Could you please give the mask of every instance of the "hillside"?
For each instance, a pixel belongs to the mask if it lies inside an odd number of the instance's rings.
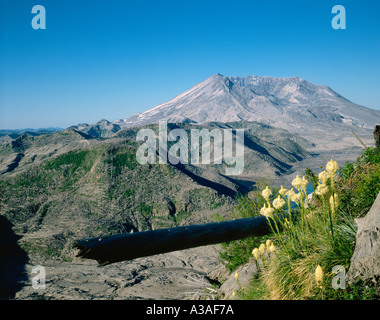
[[[235,197],[238,192],[247,193],[254,187],[254,180],[248,183],[237,177],[229,177],[224,175],[223,165],[161,164],[152,164],[140,165],[136,160],[136,151],[140,143],[135,141],[136,127],[119,131],[113,138],[107,139],[98,138],[70,129],[53,134],[34,137],[22,136],[13,141],[0,144],[0,162],[2,166],[2,174],[0,178],[0,190],[2,205],[0,213],[10,221],[19,235],[23,236],[22,241],[30,253],[46,254],[62,258],[72,254],[70,247],[74,239],[175,226],[213,221],[215,212],[222,215],[229,213],[235,201]],[[257,123],[239,122],[226,124],[218,123],[210,123],[204,126],[185,124],[170,125],[168,129],[181,128],[188,132],[194,128],[245,128],[245,172],[256,177],[274,176],[292,172],[292,165],[311,156],[304,148],[311,144],[304,139],[293,135],[288,132]],[[151,128],[157,130],[157,126],[152,125]]]

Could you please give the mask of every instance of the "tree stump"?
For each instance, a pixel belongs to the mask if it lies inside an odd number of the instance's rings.
[[[375,145],[378,148],[380,148],[380,125],[376,125],[376,126],[373,133],[374,133]]]

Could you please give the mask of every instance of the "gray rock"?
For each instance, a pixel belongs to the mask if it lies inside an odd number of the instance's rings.
[[[220,268],[220,263],[214,245],[201,247],[136,259],[99,267],[96,262],[78,258],[71,262],[53,261],[42,261],[37,257],[32,259],[25,267],[26,278],[19,280],[19,287],[13,299],[18,300],[139,300],[178,300],[201,299],[215,299],[216,291],[210,281],[211,277],[209,273],[213,270]],[[37,265],[41,265],[45,268],[46,276],[46,287],[42,289],[33,288],[32,279],[37,275],[32,273],[32,268]],[[8,275],[10,270],[5,270]]]
[[[358,228],[357,234],[356,245],[353,256],[352,256],[350,268],[347,274],[347,279],[350,284],[358,277],[367,284],[373,287],[379,294],[380,290],[380,192],[372,207],[365,217],[356,220]]]
[[[223,296],[223,299],[231,299],[232,297],[233,291],[237,292],[238,291],[246,288],[249,284],[253,277],[258,273],[258,269],[255,261],[253,261],[241,266],[231,273],[230,277],[225,281],[219,289],[219,293]],[[235,277],[237,271],[239,275],[238,282]]]

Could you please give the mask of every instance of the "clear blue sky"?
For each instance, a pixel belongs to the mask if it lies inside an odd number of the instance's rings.
[[[297,76],[317,84],[327,85],[353,102],[380,110],[380,1],[374,0],[297,0],[278,1],[206,0],[104,1],[58,0],[0,0],[1,37],[0,56],[0,129],[55,126],[64,127],[80,123],[94,123],[105,117],[109,121],[128,117],[137,112],[141,112],[170,99],[213,74],[218,73],[228,76],[264,75],[278,77]],[[332,7],[338,4],[345,6],[347,15],[347,30],[335,30],[331,27]],[[33,6],[38,4],[46,7],[46,30],[34,30],[31,26]]]

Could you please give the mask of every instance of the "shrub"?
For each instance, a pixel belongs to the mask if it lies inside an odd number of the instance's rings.
[[[331,287],[332,273],[332,268],[337,265],[342,265],[347,271],[353,253],[356,237],[356,229],[354,218],[361,215],[371,206],[379,191],[379,150],[367,149],[356,163],[348,164],[339,170],[336,162],[332,160],[328,163],[325,170],[317,176],[310,171],[307,176],[319,179],[311,181],[315,187],[313,197],[310,202],[306,192],[307,179],[296,177],[292,183],[294,189],[289,190],[281,189],[274,203],[272,191],[267,187],[261,192],[266,201],[260,212],[267,217],[273,232],[273,240],[276,245],[276,249],[271,259],[265,261],[258,279],[253,279],[250,287],[241,293],[241,297],[251,297],[269,299],[370,299],[377,297],[373,290],[364,286],[358,281],[344,291],[337,291]],[[252,288],[259,288],[256,294],[252,296]],[[277,214],[282,213],[282,218]],[[315,276],[318,269],[318,277]]]

